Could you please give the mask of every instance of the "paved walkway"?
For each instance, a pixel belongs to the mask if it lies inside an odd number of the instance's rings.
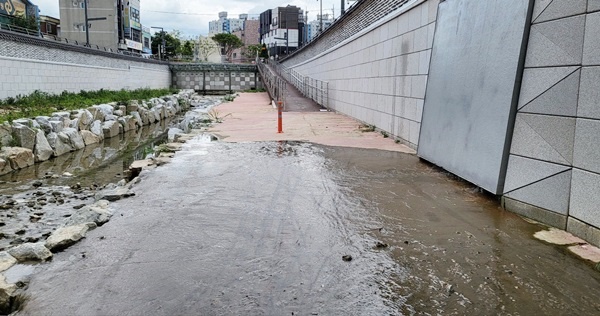
[[[285,95],[285,102],[284,111],[289,112],[314,112],[319,111],[322,107],[314,101],[308,98],[304,97],[301,93],[296,87],[286,80],[287,84],[287,89]],[[266,67],[271,69],[275,73],[276,73],[270,65],[266,64]]]
[[[272,107],[267,93],[242,93],[233,102],[221,104],[216,109],[225,122],[213,126],[209,131],[220,137],[224,142],[274,141],[282,140],[295,141],[305,141],[324,145],[361,148],[379,149],[398,152],[415,153],[415,151],[407,146],[396,142],[391,138],[384,138],[380,132],[366,132],[361,130],[361,123],[340,113],[315,111],[309,112],[283,112],[283,134],[277,134],[277,110]],[[309,105],[297,105],[302,109],[307,109]]]

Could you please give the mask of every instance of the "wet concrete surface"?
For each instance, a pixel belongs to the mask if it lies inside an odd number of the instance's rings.
[[[548,245],[531,237],[540,227],[502,210],[496,200],[482,194],[475,188],[421,162],[413,155],[384,151],[320,146],[301,143],[272,142],[252,143],[208,143],[195,139],[184,146],[170,164],[142,174],[142,181],[134,189],[137,196],[110,204],[117,212],[110,222],[90,232],[82,242],[55,255],[52,262],[37,266],[27,290],[29,298],[20,315],[408,315],[413,314],[470,315],[590,315],[600,313],[600,273],[559,246]],[[352,261],[342,260],[343,256],[352,256]]]

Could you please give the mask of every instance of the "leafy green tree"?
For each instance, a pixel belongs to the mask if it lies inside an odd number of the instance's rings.
[[[261,52],[262,48],[263,47],[259,44],[254,44],[252,45],[247,45],[245,48],[245,53],[246,57],[250,58],[254,58],[257,57],[259,52]]]
[[[26,16],[22,14],[15,16],[12,19],[12,24],[19,27],[25,28],[30,30],[39,31],[39,28],[38,23],[35,17],[31,16]]]
[[[184,56],[192,56],[194,52],[194,42],[190,40],[186,40],[180,47],[180,54]]]
[[[154,34],[151,45],[153,54],[158,54],[158,47],[162,44],[163,38],[165,41],[165,46],[164,50],[162,54],[163,58],[170,59],[176,56],[179,51],[181,44],[181,40],[166,32],[162,31]]]
[[[232,34],[224,33],[219,34],[215,34],[212,38],[215,42],[219,44],[222,50],[222,54],[227,56],[227,60],[230,61],[234,50],[243,46],[242,41],[236,36]]]

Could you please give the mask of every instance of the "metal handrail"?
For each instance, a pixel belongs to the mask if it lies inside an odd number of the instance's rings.
[[[286,81],[279,76],[263,63],[259,61],[258,68],[262,78],[263,78],[263,82],[272,99],[276,101],[282,101],[285,107],[285,96],[287,89],[287,85]]]
[[[326,81],[320,80],[307,76],[305,76],[293,69],[287,68],[273,60],[268,60],[267,63],[282,77],[298,89],[302,95],[313,100],[322,107],[329,108],[328,99],[328,87],[329,83]]]

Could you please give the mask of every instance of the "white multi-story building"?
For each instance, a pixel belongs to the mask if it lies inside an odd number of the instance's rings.
[[[240,14],[238,18],[227,18],[228,14],[227,12],[219,12],[219,20],[209,21],[209,37],[215,34],[224,33],[231,33],[239,30],[243,30],[244,26],[244,21],[246,21],[248,16],[247,14]]]
[[[312,41],[320,32],[320,21],[322,17],[322,31],[326,30],[329,27],[333,24],[334,20],[329,14],[324,14],[322,15],[317,15],[317,19],[308,23],[306,30],[306,35],[307,41]]]

